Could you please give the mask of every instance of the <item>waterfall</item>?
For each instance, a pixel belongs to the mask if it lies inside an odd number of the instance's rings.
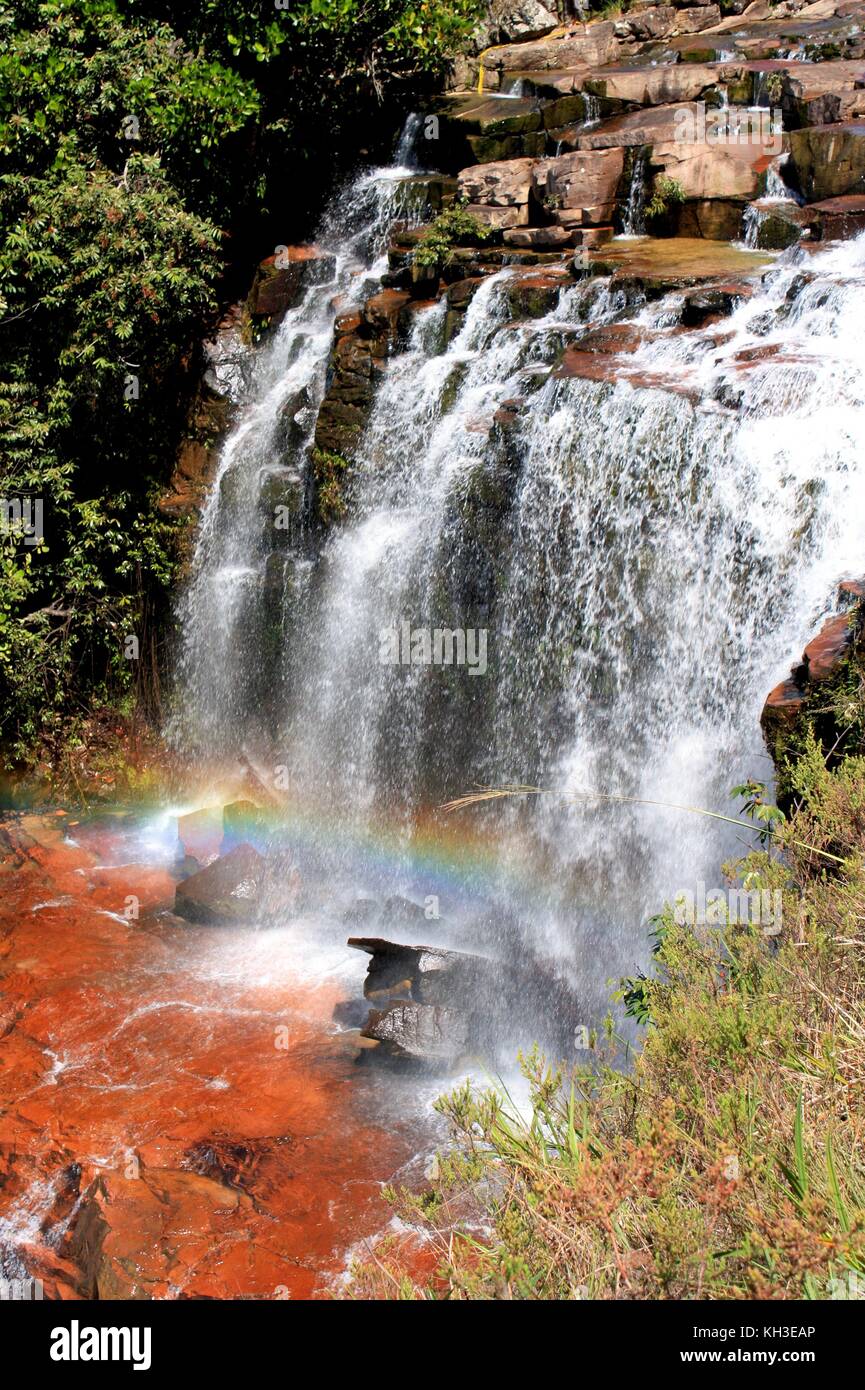
[[[507,268],[480,283],[460,323],[443,299],[417,313],[411,342],[389,362],[354,466],[351,513],[316,553],[297,552],[291,591],[277,606],[281,630],[275,659],[251,645],[266,605],[265,556],[248,511],[272,458],[281,413],[303,384],[312,408],[321,386],[335,288],[369,276],[375,250],[360,254],[391,195],[381,177],[362,182],[363,226],[338,253],[333,283],[312,289],[261,357],[252,401],[228,443],[203,523],[186,617],[186,691],[214,748],[269,738],[272,760],[289,766],[293,790],[324,827],[309,834],[328,883],[423,893],[433,871],[417,836],[431,805],[480,783],[515,781],[553,788],[556,799],[496,804],[477,814],[493,846],[476,881],[484,906],[485,942],[554,957],[599,1008],[609,979],[646,962],[646,916],[698,881],[718,885],[721,861],[741,845],[709,819],[628,799],[728,810],[730,786],[752,775],[771,778],[758,722],[762,702],[831,603],[836,581],[863,571],[862,515],[865,432],[865,238],[813,254],[803,274],[800,253],[785,252],[753,297],[733,312],[720,343],[715,329],[676,332],[682,294],[630,308],[602,277],[563,285],[557,304],[539,319],[519,319],[519,273]],[[606,380],[573,378],[557,370],[563,349],[593,325],[628,317],[645,340]],[[383,656],[387,632],[481,630],[490,638],[486,671]],[[565,794],[592,790],[625,800],[562,804]],[[454,943],[477,946],[469,913]],[[239,466],[246,481],[230,496],[222,483]],[[388,822],[388,863],[377,827]],[[288,465],[302,472],[302,446]]]
[[[765,190],[758,202],[748,204],[744,212],[742,244],[747,248],[754,249],[758,248],[760,228],[770,214],[770,210],[765,207],[766,203],[790,203],[801,205],[804,201],[801,195],[795,194],[784,181],[781,170],[790,156],[785,152],[770,163],[765,176]]]
[[[423,125],[424,118],[419,112],[412,112],[407,116],[398,140],[394,154],[394,164],[397,168],[414,169],[418,167],[417,154],[417,145]]]
[[[749,249],[756,249],[758,245],[760,228],[765,221],[768,215],[766,211],[752,202],[746,206],[743,219],[743,233],[742,244]]]
[[[587,129],[597,125],[600,121],[600,109],[599,98],[595,95],[584,91],[582,94],[584,106],[584,114],[583,125]]]
[[[628,198],[623,221],[623,235],[629,237],[645,235],[644,211],[646,188],[647,150],[641,147],[634,156],[632,165]]]
[[[387,264],[382,254],[388,229],[402,209],[405,169],[397,168],[364,173],[334,198],[315,239],[322,252],[319,277],[286,314],[271,340],[258,350],[248,385],[237,402],[238,421],[222,448],[216,477],[202,514],[189,584],[180,607],[179,706],[169,731],[175,744],[217,757],[255,746],[266,734],[273,706],[285,693],[272,687],[277,652],[286,639],[288,612],[308,582],[313,565],[303,530],[306,468],[318,407],[322,398],[336,312],[361,303],[373,291]],[[277,533],[274,527],[274,507],[283,505],[292,519],[291,529]],[[405,155],[418,128],[409,117],[399,147]]]

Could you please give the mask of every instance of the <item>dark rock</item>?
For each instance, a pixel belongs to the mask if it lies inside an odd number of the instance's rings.
[[[253,317],[277,319],[297,303],[305,289],[312,285],[326,283],[334,278],[335,258],[313,246],[294,246],[283,248],[260,264],[248,299],[248,311]]]
[[[175,913],[192,921],[208,925],[230,925],[249,923],[257,914],[259,888],[263,867],[262,858],[252,846],[243,844],[236,847],[178,885],[175,897]]]
[[[452,1064],[469,1049],[469,1022],[464,1016],[437,1006],[395,1001],[384,1009],[371,1011],[365,1027],[361,1031],[361,1036],[382,1043],[388,1056],[425,1062]]]
[[[808,217],[813,230],[821,240],[845,240],[852,239],[865,229],[865,194],[840,196],[809,205],[802,210]]]
[[[759,249],[772,250],[780,250],[796,243],[806,234],[813,220],[806,209],[798,206],[794,201],[786,202],[767,199],[755,201],[752,206],[761,214],[757,229],[756,241]]]
[[[392,1001],[387,1013],[394,1017],[391,1026],[430,1027],[431,1060],[438,1055],[458,1056],[468,1042],[473,1047],[494,1052],[499,1042],[511,1043],[522,1027],[530,1030],[533,1037],[541,1036],[555,1048],[565,1044],[579,1018],[577,1001],[569,986],[554,970],[542,963],[523,956],[515,964],[442,947],[405,945],[380,938],[352,937],[347,944],[371,955],[364,991],[367,998]],[[418,1015],[408,1012],[403,1020],[393,1007],[394,1003],[404,1007],[440,1010],[448,1026],[441,1029],[443,1043],[436,1042],[436,1021],[430,1014],[422,1026]],[[365,1036],[382,1040],[380,1033],[365,1030]]]
[[[684,304],[681,322],[685,327],[697,327],[709,318],[717,315],[728,316],[733,313],[740,303],[753,295],[753,286],[748,282],[743,282],[704,286],[689,292],[684,297]]]

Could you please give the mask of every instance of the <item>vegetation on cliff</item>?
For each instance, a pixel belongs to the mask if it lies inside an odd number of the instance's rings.
[[[233,284],[225,269],[247,277],[249,252],[279,226],[279,239],[308,230],[320,196],[341,165],[357,159],[360,140],[392,135],[401,90],[436,73],[478,14],[477,1],[311,0],[283,9],[223,0],[186,7],[143,0],[18,0],[0,6],[0,492],[5,504],[0,549],[0,694],[3,737],[14,758],[28,760],[39,738],[51,739],[94,705],[117,704],[125,690],[152,688],[173,566],[172,531],[155,509],[155,495],[168,474],[198,365],[195,348]],[[375,115],[387,95],[386,120]]]

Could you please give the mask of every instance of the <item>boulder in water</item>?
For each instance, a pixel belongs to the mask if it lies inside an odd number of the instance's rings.
[[[383,1044],[386,1055],[418,1061],[444,1063],[454,1063],[469,1047],[469,1026],[465,1016],[437,1006],[395,1001],[382,1010],[372,1010],[360,1036]]]
[[[388,1030],[414,1030],[412,1047],[403,1048],[404,1054],[422,1055],[421,1040],[432,1039],[428,1058],[456,1057],[468,1047],[494,1050],[499,1042],[510,1044],[525,1028],[557,1050],[571,1038],[576,1025],[582,1023],[576,997],[567,983],[546,964],[522,956],[515,964],[461,951],[423,945],[412,946],[373,937],[352,937],[347,944],[371,955],[363,992],[368,999],[389,1001],[384,1023],[375,1012],[363,1035],[382,1041],[393,1041]],[[443,1019],[417,1013],[399,1014],[396,1005],[438,1011]],[[440,1045],[435,1041],[439,1027],[442,1035]]]
[[[175,913],[191,921],[208,925],[231,925],[248,923],[257,915],[259,903],[259,888],[264,866],[262,858],[253,846],[242,843],[178,885],[175,897]]]

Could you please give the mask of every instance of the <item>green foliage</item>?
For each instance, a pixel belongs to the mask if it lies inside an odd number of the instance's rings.
[[[343,517],[347,509],[347,502],[345,490],[346,480],[350,465],[348,460],[336,453],[317,448],[312,453],[313,474],[315,482],[315,507],[318,520],[325,526],[330,525]]]
[[[633,1068],[620,1066],[613,1038],[591,1067],[550,1067],[535,1051],[521,1061],[531,1104],[518,1110],[504,1091],[463,1085],[438,1103],[452,1127],[455,1144],[441,1159],[425,1193],[395,1198],[399,1214],[422,1229],[440,1257],[434,1278],[412,1281],[414,1298],[499,1299],[848,1299],[860,1296],[865,1267],[865,1167],[860,1138],[865,1117],[865,1093],[859,1083],[865,1046],[865,963],[861,949],[865,902],[865,758],[847,757],[830,770],[813,746],[799,779],[799,807],[789,820],[773,818],[772,851],[757,850],[727,869],[749,891],[781,895],[782,911],[768,934],[759,921],[729,920],[715,927],[680,923],[669,908],[653,921],[654,971],[626,984],[622,997],[652,1023]],[[407,1296],[397,1249],[388,1266],[355,1270],[355,1290],[388,1298],[395,1278]],[[767,804],[763,785],[751,781],[737,790],[757,813]],[[845,856],[840,867],[827,868],[818,851],[829,846]]]
[[[418,243],[412,255],[412,264],[425,269],[439,268],[448,263],[455,246],[481,244],[491,236],[491,229],[468,211],[464,203],[457,203],[438,215]]]
[[[684,191],[678,180],[665,175],[660,175],[654,181],[652,197],[645,207],[645,215],[650,218],[659,218],[667,214],[674,205],[681,204],[685,197]]]
[[[774,831],[785,818],[783,811],[766,800],[767,790],[766,784],[750,780],[744,784],[734,787],[731,794],[734,798],[742,798],[744,802],[742,812],[752,819],[760,826],[759,837],[761,843],[765,844]]]
[[[42,499],[45,535],[40,545],[6,527],[0,535],[0,731],[15,758],[32,756],[36,741],[101,701],[119,702],[141,674],[124,654],[125,637],[134,634],[151,655],[159,646],[146,624],[165,620],[177,546],[173,531],[154,504],[171,471],[198,365],[195,348],[218,314],[227,247],[237,256],[260,256],[268,205],[283,218],[315,217],[315,201],[355,152],[370,122],[358,120],[398,84],[434,74],[469,31],[481,7],[473,1],[307,0],[283,10],[245,0],[210,0],[188,7],[155,0],[0,0],[0,497]],[[343,499],[335,464],[325,480],[322,497],[329,515],[337,515]]]

